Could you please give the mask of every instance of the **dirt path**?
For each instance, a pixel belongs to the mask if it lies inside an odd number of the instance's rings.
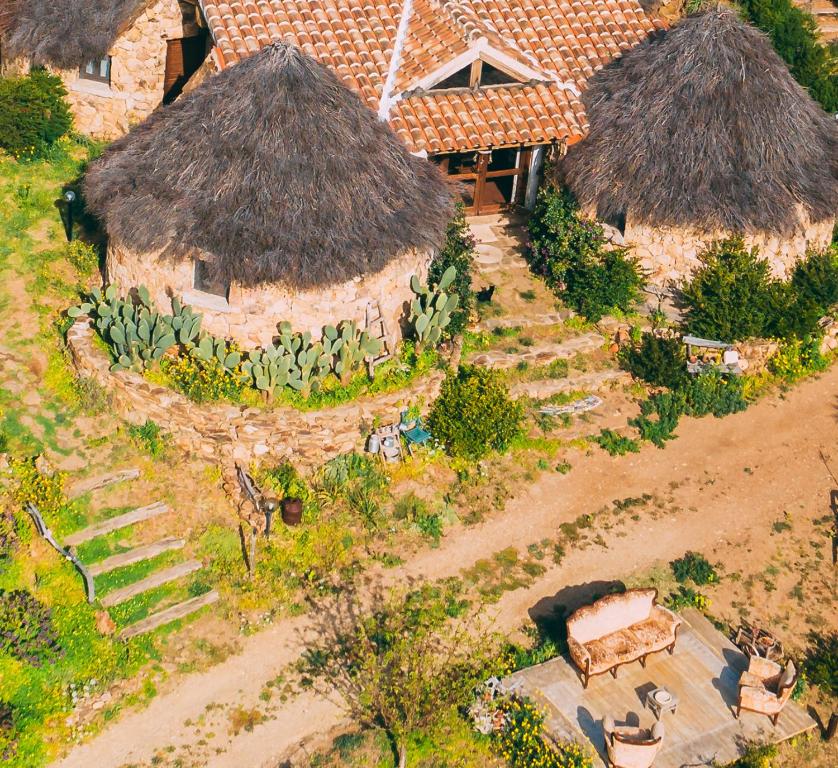
[[[776,544],[768,539],[772,524],[792,512],[802,519],[829,513],[828,494],[833,483],[818,453],[822,449],[838,468],[838,366],[819,379],[807,382],[784,398],[771,397],[741,414],[722,420],[685,421],[679,430],[680,438],[663,451],[648,446],[639,454],[613,459],[601,452],[578,462],[569,475],[547,475],[509,502],[503,514],[445,538],[441,547],[419,555],[397,571],[386,571],[387,579],[436,578],[456,574],[479,559],[510,546],[524,549],[531,543],[556,534],[558,526],[624,498],[650,494],[665,500],[665,510],[604,532],[602,545],[570,550],[559,566],[551,567],[529,587],[506,593],[492,609],[499,631],[515,631],[533,610],[549,608],[549,598],[567,584],[623,578],[694,549],[749,573],[773,554]],[[56,765],[64,768],[95,765],[101,768],[146,762],[156,755],[186,766],[275,768],[281,754],[323,734],[340,722],[340,711],[334,704],[304,696],[268,707],[271,715],[261,724],[250,721],[234,735],[232,725],[265,702],[265,685],[299,654],[306,619],[302,617],[278,624],[245,641],[241,653],[207,672],[188,676],[172,691],[157,698],[145,710],[129,714]],[[765,592],[766,608],[786,597]],[[734,604],[732,596],[723,609]],[[830,565],[821,566],[834,575]]]

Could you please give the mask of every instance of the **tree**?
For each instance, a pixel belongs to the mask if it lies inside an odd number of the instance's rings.
[[[829,112],[838,112],[838,58],[833,49],[819,43],[817,22],[811,14],[795,6],[791,0],[742,0],[742,7],[748,20],[769,35],[778,54],[784,59],[796,80],[810,92],[811,96]]]
[[[325,608],[319,607],[315,619],[315,639],[305,638],[309,648],[300,664],[303,681],[328,697],[337,693],[351,717],[364,727],[382,729],[388,736],[399,768],[406,765],[408,735],[420,729],[432,729],[452,708],[469,704],[475,686],[490,673],[492,641],[475,625],[474,612],[467,612],[468,603],[460,600],[456,589],[425,588],[415,591],[375,592],[363,598],[349,592]]]

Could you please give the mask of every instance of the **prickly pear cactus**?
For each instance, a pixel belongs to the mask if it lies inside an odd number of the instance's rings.
[[[459,305],[459,296],[446,293],[456,276],[456,269],[452,266],[444,272],[436,289],[432,290],[426,285],[422,285],[415,274],[411,279],[411,287],[416,297],[411,303],[410,321],[415,335],[417,352],[429,345],[436,345],[441,341],[443,329],[451,323],[451,314]]]
[[[381,342],[370,335],[367,331],[359,329],[355,321],[343,321],[338,329],[328,325],[324,330],[324,348],[333,335],[337,336],[333,343],[337,344],[337,350],[332,352],[332,367],[344,387],[348,384],[356,370],[362,365],[366,358],[376,356],[381,350]]]
[[[287,353],[283,347],[273,345],[265,349],[258,349],[250,352],[247,359],[242,365],[242,369],[251,379],[253,385],[268,399],[272,398],[276,390],[287,386],[291,377],[292,367],[296,364],[293,356]]]

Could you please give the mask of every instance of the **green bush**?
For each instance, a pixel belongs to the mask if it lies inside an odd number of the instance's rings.
[[[0,147],[17,159],[30,159],[42,156],[63,136],[71,129],[72,119],[65,97],[66,91],[60,78],[40,69],[35,69],[28,76],[0,78]]]
[[[672,610],[677,611],[691,607],[701,611],[706,611],[710,605],[710,600],[699,591],[682,585],[678,587],[677,591],[670,594],[664,601],[667,607]]]
[[[703,555],[688,550],[683,557],[671,561],[670,566],[676,581],[683,584],[690,580],[700,586],[718,582],[719,578],[711,563]]]
[[[649,333],[644,333],[640,345],[626,347],[621,354],[622,363],[632,375],[654,386],[675,388],[685,383],[688,377],[683,344],[679,339],[661,338]]]
[[[833,49],[819,43],[817,22],[811,14],[795,6],[792,0],[741,0],[740,4],[750,22],[768,34],[777,52],[785,61],[794,77],[826,111],[832,113],[838,111],[838,56]]]
[[[42,603],[29,591],[20,589],[10,591],[0,590],[0,652],[8,653],[15,658],[39,667],[60,653],[57,634],[52,624],[50,609]]]
[[[273,492],[279,498],[298,498],[304,500],[309,499],[310,491],[305,481],[293,465],[288,460],[274,467],[263,469],[257,472],[256,482],[265,489]]]
[[[455,374],[450,374],[443,383],[440,394],[433,404],[428,421],[431,433],[444,444],[452,455],[474,459],[479,459],[493,450],[502,451],[506,450],[514,438],[520,434],[524,411],[520,403],[510,399],[508,389],[497,372],[476,366],[461,366]]]
[[[443,246],[431,263],[428,276],[428,284],[431,289],[436,289],[443,275],[450,266],[456,269],[456,276],[448,292],[457,294],[459,298],[459,305],[451,314],[450,322],[442,333],[445,338],[452,338],[458,336],[466,329],[475,301],[472,285],[472,272],[474,256],[475,240],[467,223],[462,204],[458,204],[455,216],[449,224]]]
[[[67,502],[64,492],[64,485],[65,475],[59,471],[50,476],[39,471],[34,458],[17,459],[11,458],[10,463],[13,476],[16,482],[11,494],[12,498],[19,508],[24,509],[28,503],[34,504],[45,518],[53,517],[62,511]]]
[[[643,281],[636,261],[629,257],[626,248],[609,248],[601,226],[580,216],[577,203],[569,191],[547,185],[540,190],[535,208],[528,224],[529,241],[527,253],[532,270],[543,277],[550,288],[576,311],[595,322],[611,310],[629,311],[638,298]]]
[[[799,295],[810,301],[824,313],[838,302],[838,248],[833,246],[822,252],[810,252],[795,265],[791,278],[791,283]]]
[[[741,236],[734,237],[714,243],[699,255],[700,266],[681,290],[686,307],[686,326],[691,333],[708,338],[726,341],[733,341],[762,336],[769,325],[773,280],[768,262],[759,258],[758,248],[747,249]]]
[[[598,435],[592,437],[591,440],[599,445],[612,456],[621,456],[631,452],[635,453],[640,451],[640,445],[636,440],[622,435],[610,429],[602,429]]]
[[[769,359],[768,366],[770,372],[789,383],[796,381],[812,373],[823,370],[829,365],[829,359],[820,354],[820,338],[811,336],[804,339],[787,339],[781,343],[778,352]]]
[[[167,446],[167,442],[166,435],[158,424],[149,419],[143,424],[138,426],[132,425],[128,427],[128,434],[137,446],[144,450],[154,458],[158,458],[164,453]]]
[[[809,682],[816,685],[829,695],[838,697],[838,632],[824,633],[820,634],[812,632],[809,637],[809,645],[803,661],[803,668]]]

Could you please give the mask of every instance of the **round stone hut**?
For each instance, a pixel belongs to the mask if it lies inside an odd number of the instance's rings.
[[[629,244],[655,284],[682,280],[697,264],[696,256],[709,242],[734,233],[745,235],[747,244],[757,246],[779,276],[809,249],[823,249],[830,241],[838,203],[838,126],[794,79],[764,34],[744,22],[732,9],[716,9],[690,16],[617,59],[590,80],[584,99],[591,130],[584,140],[571,148],[557,169],[559,178],[573,190],[584,212],[615,228],[614,239]]]
[[[416,273],[423,280],[453,212],[453,196],[435,166],[411,155],[387,126],[324,66],[287,44],[274,44],[207,80],[173,104],[159,110],[108,149],[86,174],[83,191],[88,208],[100,218],[108,234],[107,280],[125,292],[144,284],[159,307],[168,309],[170,296],[177,296],[204,315],[203,327],[215,335],[234,339],[247,348],[270,343],[281,320],[318,337],[324,325],[352,319],[364,328],[370,315],[383,317],[390,345],[400,339],[400,322],[411,296],[410,277]]]

